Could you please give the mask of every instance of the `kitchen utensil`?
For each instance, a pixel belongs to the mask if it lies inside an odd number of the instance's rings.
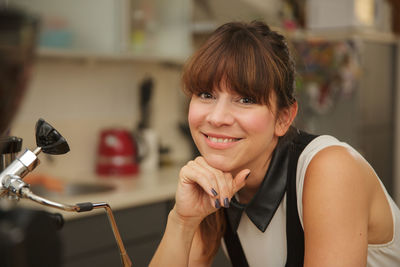
[[[145,78],[142,82],[140,86],[140,103],[139,101],[140,109],[140,120],[138,125],[138,129],[144,129],[149,128],[150,110],[150,102],[152,95],[153,88],[154,84],[153,79],[149,77],[150,78]]]
[[[138,173],[139,169],[137,162],[137,148],[130,131],[123,129],[106,129],[100,132],[100,138],[98,146],[98,154],[96,170],[97,174],[102,175],[130,175]]]
[[[159,148],[158,137],[157,132],[150,128],[151,99],[153,92],[154,83],[152,78],[148,77],[143,80],[140,85],[139,92],[140,95],[139,100],[140,113],[139,122],[137,127],[133,134],[135,140],[138,147],[138,157],[141,169],[142,170],[153,170],[158,168],[159,164]]]
[[[142,129],[140,132],[141,139],[146,150],[144,156],[141,160],[140,162],[140,166],[141,170],[145,171],[146,170],[154,170],[158,169],[159,165],[159,145],[157,132],[152,129],[148,128],[146,129]]]

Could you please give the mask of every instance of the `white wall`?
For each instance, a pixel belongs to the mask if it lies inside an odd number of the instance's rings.
[[[172,150],[172,157],[175,162],[181,162],[191,156],[186,141],[182,141],[183,137],[178,130],[177,122],[184,119],[184,106],[185,98],[180,91],[180,80],[181,70],[177,68],[168,68],[160,65],[126,62],[102,62],[88,63],[77,60],[41,59],[36,64],[30,86],[21,109],[13,125],[11,134],[24,138],[23,147],[35,148],[34,133],[34,127],[37,120],[42,117],[55,127],[67,140],[72,150],[68,154],[54,157],[52,162],[46,160],[46,155],[41,155],[42,163],[39,168],[40,171],[60,176],[66,176],[71,179],[94,173],[98,135],[100,129],[108,127],[124,127],[130,129],[135,128],[138,120],[138,87],[141,80],[147,74],[155,78],[155,86],[152,99],[153,113],[151,124],[158,133],[162,144],[170,146]]]

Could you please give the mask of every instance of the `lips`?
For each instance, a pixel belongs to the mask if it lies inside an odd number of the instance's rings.
[[[224,149],[229,148],[233,146],[239,141],[243,138],[238,138],[230,136],[215,134],[207,134],[203,133],[204,137],[206,138],[206,142],[211,148],[220,149]]]

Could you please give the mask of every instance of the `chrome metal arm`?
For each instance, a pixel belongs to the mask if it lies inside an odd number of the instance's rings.
[[[29,185],[22,180],[24,176],[35,168],[39,163],[37,156],[41,151],[40,146],[33,151],[27,150],[20,156],[16,159],[5,169],[0,174],[0,196],[7,194],[21,198],[26,198],[43,205],[70,212],[81,212],[88,211],[99,208],[105,208],[110,223],[119,249],[122,263],[124,267],[131,267],[132,263],[127,254],[120,235],[111,209],[108,204],[103,202],[99,203],[80,203],[73,205],[65,204],[52,201],[35,194],[30,190]]]
[[[36,125],[36,136],[37,148],[32,151],[26,149],[25,152],[13,161],[4,169],[0,171],[0,197],[7,195],[17,198],[26,198],[43,205],[71,212],[82,212],[89,211],[93,209],[103,208],[106,210],[109,221],[120,252],[121,260],[124,267],[131,267],[132,265],[130,258],[127,254],[124,246],[111,209],[106,202],[94,203],[89,202],[72,205],[55,202],[39,196],[35,194],[30,190],[29,185],[22,180],[27,174],[37,167],[40,163],[37,155],[42,152],[57,155],[67,153],[70,149],[64,137],[49,124],[42,119],[39,119]]]
[[[23,187],[20,191],[18,195],[20,197],[29,199],[43,205],[55,208],[66,211],[75,212],[80,212],[80,209],[78,205],[72,205],[64,204],[52,201],[34,194],[28,187]]]
[[[110,223],[113,231],[114,236],[118,244],[118,246],[120,253],[122,263],[124,267],[127,266],[132,266],[132,263],[126,251],[121,237],[113,214],[111,208],[107,203],[103,202],[99,203],[93,203],[93,209],[103,208],[106,210],[108,217]]]
[[[131,267],[132,263],[127,253],[125,248],[121,237],[113,214],[110,205],[104,202],[94,203],[87,202],[85,203],[80,203],[73,205],[65,204],[52,201],[42,197],[36,195],[27,187],[22,187],[17,194],[20,197],[29,199],[43,205],[55,208],[66,211],[73,212],[83,212],[101,208],[105,209],[115,238],[119,249],[122,265],[125,267]]]

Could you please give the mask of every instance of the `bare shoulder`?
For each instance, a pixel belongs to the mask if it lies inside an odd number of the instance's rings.
[[[306,176],[306,180],[311,180],[307,177],[313,177],[312,181],[321,180],[327,183],[336,182],[348,184],[358,183],[364,183],[368,185],[369,178],[374,176],[374,172],[366,160],[353,150],[349,148],[341,146],[330,146],[323,149],[317,153],[311,161],[307,169]]]
[[[336,266],[356,266],[365,265],[366,257],[366,249],[368,242],[368,221],[370,206],[370,197],[372,193],[374,173],[371,167],[359,154],[348,148],[340,146],[330,146],[317,153],[311,161],[306,172],[303,191],[303,216],[306,250],[306,261],[308,266],[328,266],[339,257],[342,261]]]
[[[329,146],[323,149],[317,153],[311,161],[315,166],[317,161],[318,164],[325,164],[330,163],[331,160],[339,161],[339,162],[343,161],[344,164],[347,160],[356,161],[362,160],[362,159],[359,155],[349,148],[343,146],[337,145],[332,145],[334,146]]]
[[[368,244],[381,244],[391,240],[393,234],[390,229],[393,229],[390,210],[377,176],[372,168],[361,155],[351,148],[342,146],[330,146],[318,152],[313,158],[307,168],[304,180],[302,200],[303,214],[302,214],[305,242],[305,266],[366,266]]]
[[[366,160],[353,150],[349,148],[341,146],[330,146],[317,153],[311,161],[307,169],[304,184],[303,205],[305,200],[321,200],[331,198],[332,204],[336,203],[340,204],[340,201],[354,201],[356,197],[360,203],[368,205],[368,198],[371,195],[376,184],[375,173]]]

